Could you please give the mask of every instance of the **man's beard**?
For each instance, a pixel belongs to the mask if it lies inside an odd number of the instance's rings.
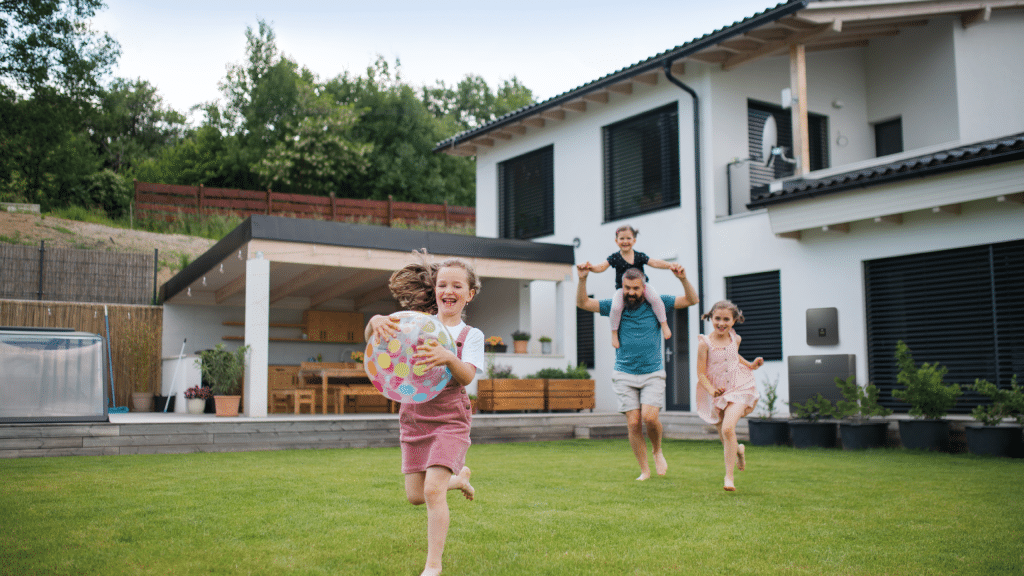
[[[623,295],[624,308],[628,310],[635,310],[639,308],[643,302],[643,298],[639,296],[629,295]]]

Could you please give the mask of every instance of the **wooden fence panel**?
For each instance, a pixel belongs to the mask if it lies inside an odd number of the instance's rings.
[[[103,304],[89,304],[66,302],[40,302],[9,300],[0,300],[0,325],[12,327],[33,327],[70,328],[107,337]],[[127,379],[126,360],[128,355],[126,335],[132,325],[138,323],[153,327],[159,340],[162,333],[162,307],[112,304],[107,306],[110,323],[109,341],[114,373],[115,395],[115,406],[130,406],[130,395],[135,389],[134,384]],[[140,386],[156,393],[161,390],[162,372],[160,353],[162,349],[161,341],[156,343],[157,354],[150,359],[150,369],[146,371],[149,379]],[[104,356],[104,372],[105,390],[108,395],[110,372]]]

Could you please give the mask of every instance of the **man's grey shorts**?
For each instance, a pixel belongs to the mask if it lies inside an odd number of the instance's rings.
[[[665,402],[665,382],[666,374],[664,370],[646,374],[635,375],[612,370],[612,387],[618,398],[619,412],[623,413],[633,410],[639,410],[642,404],[660,408],[664,408]]]

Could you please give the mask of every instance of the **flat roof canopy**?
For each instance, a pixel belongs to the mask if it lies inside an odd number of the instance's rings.
[[[573,246],[379,227],[270,216],[252,216],[163,285],[160,290],[160,302],[177,304],[245,306],[245,262],[259,253],[270,262],[270,306],[337,309],[332,299],[352,301],[355,311],[382,301],[395,303],[386,284],[393,271],[415,260],[411,251],[426,248],[434,261],[456,256],[471,263],[480,277],[525,280],[563,281],[572,279],[574,260]]]

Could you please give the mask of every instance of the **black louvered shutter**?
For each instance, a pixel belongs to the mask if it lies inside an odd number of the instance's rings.
[[[781,302],[779,270],[768,272],[728,277],[726,279],[726,298],[734,303],[742,311],[745,318],[745,323],[735,325],[734,329],[742,338],[740,354],[749,361],[760,356],[766,361],[782,360]]]
[[[499,233],[501,238],[529,239],[554,234],[553,149],[553,145],[543,148],[498,164],[499,196]]]
[[[866,316],[869,378],[879,388],[881,404],[900,412],[907,412],[909,406],[892,398],[891,391],[899,386],[894,355],[896,343],[902,339],[910,349],[916,363],[938,363],[948,368],[945,382],[965,385],[980,377],[1006,388],[1013,373],[1024,377],[1024,241],[1009,242],[882,259],[865,262]],[[951,413],[964,414],[986,399],[973,393],[965,393]]]
[[[604,157],[605,221],[607,222],[680,205],[679,174],[678,119],[677,103],[669,105],[605,127],[603,131]]]
[[[595,313],[576,308],[576,330],[577,352],[577,365],[582,364],[590,369],[595,369],[595,346],[594,339]]]
[[[794,157],[792,130],[792,111],[775,105],[754,101],[748,101],[748,152],[750,160],[750,185],[752,189],[769,184],[771,181],[792,176],[795,171],[795,165],[782,161],[775,161],[770,168],[765,166],[766,159],[762,155],[762,142],[761,137],[765,121],[770,115],[775,118],[777,129],[777,145],[784,148],[787,157]],[[809,169],[813,171],[826,168],[830,166],[828,116],[808,112],[809,150]]]

